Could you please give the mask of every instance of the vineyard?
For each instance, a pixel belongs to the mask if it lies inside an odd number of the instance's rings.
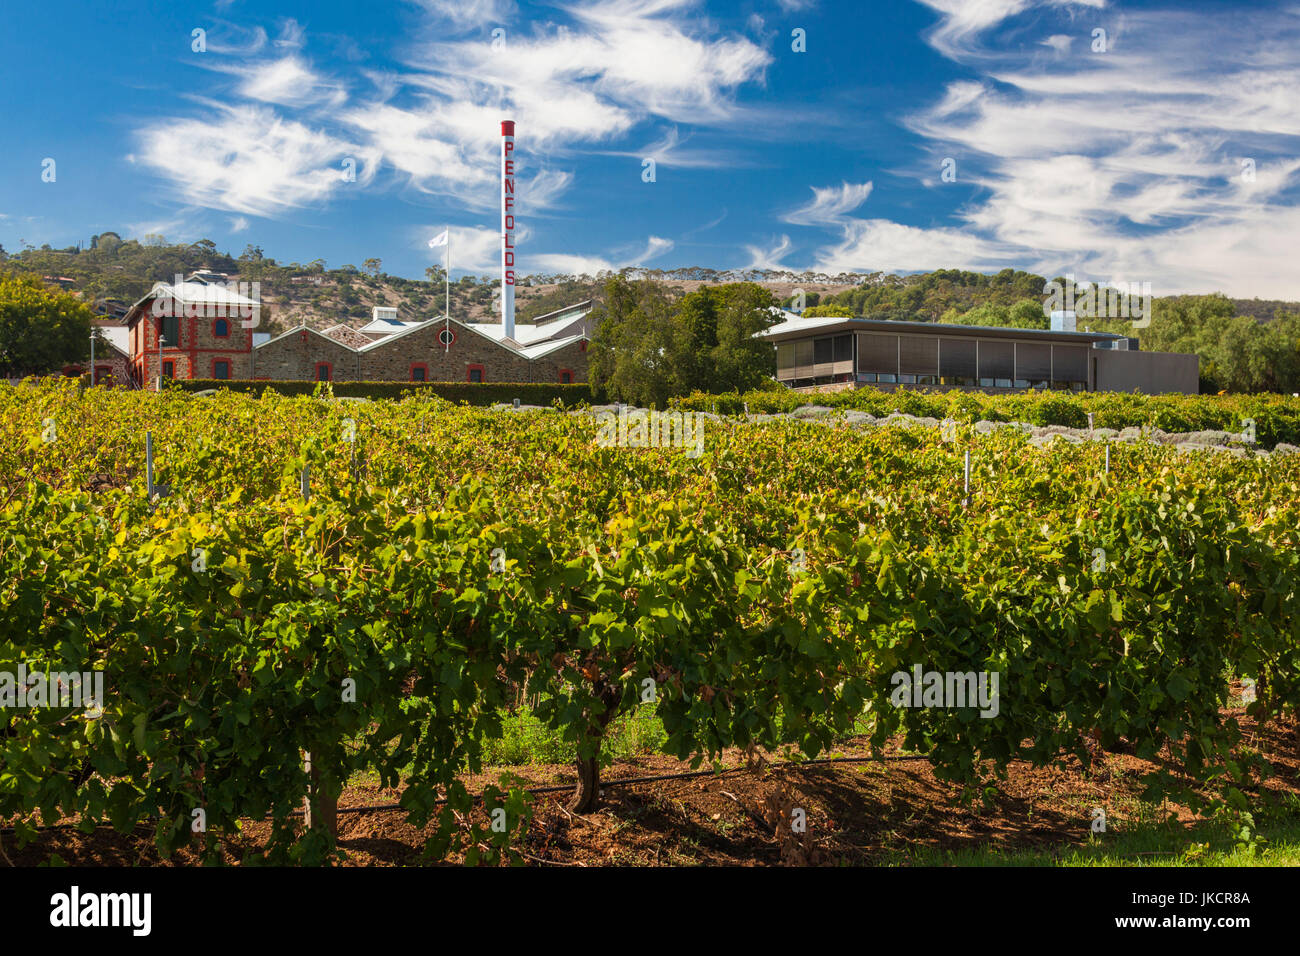
[[[472,793],[466,784],[503,734],[503,717],[523,709],[578,748],[575,814],[597,805],[605,732],[615,717],[648,706],[663,724],[665,752],[700,767],[731,749],[817,758],[848,733],[866,733],[873,748],[925,755],[938,777],[974,790],[995,785],[1012,760],[1044,767],[1118,748],[1155,761],[1147,795],[1248,821],[1254,790],[1271,769],[1224,711],[1231,679],[1251,681],[1250,717],[1262,725],[1294,718],[1300,692],[1300,455],[1185,454],[1151,443],[1032,445],[1018,432],[895,426],[866,429],[791,421],[702,420],[704,451],[602,444],[595,416],[581,410],[514,413],[458,406],[429,395],[400,401],[82,390],[66,381],[0,388],[0,672],[104,672],[107,691],[94,709],[7,706],[0,711],[0,820],[23,843],[56,822],[150,828],[163,855],[191,846],[213,861],[242,821],[270,819],[265,862],[319,864],[335,854],[331,807],[351,776],[365,772],[397,791],[413,825],[434,825],[430,858],[505,859],[533,812],[529,795],[507,783]],[[916,672],[996,674],[996,707],[899,706],[898,675]],[[1262,442],[1291,438],[1282,406],[1257,413]]]

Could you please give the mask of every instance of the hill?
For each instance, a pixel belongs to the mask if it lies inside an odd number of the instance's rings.
[[[146,294],[153,284],[202,269],[224,274],[231,281],[257,281],[264,308],[262,330],[276,332],[302,324],[321,329],[340,323],[356,326],[369,321],[374,306],[396,307],[404,319],[442,314],[444,306],[443,270],[433,266],[424,279],[411,279],[384,273],[381,260],[373,259],[328,270],[323,260],[282,263],[250,244],[239,257],[219,250],[211,240],[175,245],[156,235],[129,240],[112,231],[93,236],[87,244],[58,249],[44,246],[7,254],[0,247],[0,269],[40,277],[77,295],[106,314],[121,310]],[[661,281],[682,295],[709,284],[749,278],[769,286],[778,299],[786,299],[801,287],[812,301],[852,289],[862,277],[849,275],[835,277],[756,272],[721,272],[697,267],[670,271],[630,270],[638,277]],[[526,276],[517,290],[517,318],[522,321],[599,295],[603,276]],[[497,276],[464,276],[451,284],[451,315],[467,321],[488,321],[492,316]]]

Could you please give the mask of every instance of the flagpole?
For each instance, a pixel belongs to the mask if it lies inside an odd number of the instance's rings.
[[[446,244],[444,276],[445,280],[445,331],[449,333],[449,268],[450,246],[450,233],[448,224],[446,231],[447,239]],[[445,354],[449,352],[449,343],[445,340],[450,337],[445,334],[444,338]]]

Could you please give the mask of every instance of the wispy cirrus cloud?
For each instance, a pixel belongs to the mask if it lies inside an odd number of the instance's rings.
[[[347,155],[365,159],[364,185],[407,187],[477,212],[497,204],[498,120],[512,115],[527,132],[529,149],[519,162],[528,211],[537,215],[559,202],[575,178],[566,162],[577,150],[594,149],[656,119],[670,124],[651,150],[665,165],[706,166],[722,162],[720,155],[685,148],[676,124],[724,124],[737,112],[734,96],[740,85],[761,80],[772,55],[746,36],[726,33],[696,16],[696,0],[583,0],[557,6],[561,21],[516,28],[515,4],[498,0],[420,0],[428,23],[403,41],[399,69],[362,71],[358,76],[328,76],[316,70],[303,52],[307,39],[296,21],[285,21],[273,45],[262,27],[226,33],[242,42],[224,41],[231,56],[213,68],[232,76],[232,86],[216,117],[177,116],[151,121],[139,129],[140,157],[192,203],[266,217],[340,193],[326,170]],[[162,143],[186,137],[219,155],[219,160],[168,154]],[[496,23],[506,32],[491,36]]]
[[[1095,279],[1126,278],[1151,281],[1156,291],[1211,291],[1280,297],[1300,295],[1287,260],[1300,220],[1300,101],[1292,94],[1300,78],[1300,9],[1233,11],[1233,31],[1225,31],[1221,14],[1196,8],[1111,12],[1103,2],[1067,4],[1046,0],[919,0],[945,15],[927,38],[938,51],[977,71],[977,79],[952,82],[931,106],[908,116],[905,123],[929,145],[926,168],[937,169],[937,156],[957,157],[960,181],[980,187],[977,198],[954,210],[957,226],[909,227],[879,219],[840,222],[840,237],[817,252],[819,270],[1025,267],[1050,276],[1073,268]],[[1013,17],[1031,12],[1040,18],[1013,24],[1021,41],[1036,27],[1055,55],[1028,57],[1020,50],[983,42],[988,32]],[[1093,52],[1091,31],[1102,23],[1109,41],[1106,52]],[[1069,19],[1082,8],[1092,8],[1086,22]],[[1042,15],[1059,18],[1043,30]]]
[[[751,269],[761,269],[781,271],[789,268],[783,260],[793,249],[793,243],[788,235],[782,235],[779,240],[766,247],[750,244],[745,246],[745,250],[749,258],[744,268]]]
[[[927,35],[927,40],[936,50],[953,59],[965,60],[994,55],[979,44],[986,32],[1012,18],[1035,8],[1084,8],[1101,9],[1107,7],[1107,0],[916,0],[942,15],[940,21]]]
[[[316,104],[338,107],[346,100],[347,94],[342,86],[329,80],[314,70],[302,59],[292,55],[267,63],[231,69],[241,80],[236,92],[242,97],[268,103],[298,107]]]
[[[367,183],[374,178],[378,152],[372,147],[344,140],[299,122],[283,119],[266,106],[211,104],[203,117],[173,121],[145,131],[133,160],[154,169],[169,180],[176,199],[188,205],[245,214],[264,216],[327,200],[347,186]],[[348,182],[343,160],[355,162],[355,182]]]
[[[616,261],[599,256],[575,254],[542,254],[531,257],[530,261],[536,263],[535,272],[593,276],[606,271],[616,272],[622,269],[644,266],[652,260],[669,252],[674,246],[673,241],[666,238],[650,235],[643,249]]]
[[[598,151],[605,155],[623,156],[641,161],[652,158],[657,166],[684,168],[734,168],[747,164],[744,159],[729,151],[697,148],[689,149],[682,145],[685,141],[675,126],[665,131],[659,139],[648,143],[640,149],[626,150],[606,150]]]
[[[872,193],[873,182],[857,184],[844,182],[838,187],[811,187],[814,197],[809,203],[783,215],[782,219],[787,223],[805,225],[825,225],[842,223],[847,215],[863,204]]]

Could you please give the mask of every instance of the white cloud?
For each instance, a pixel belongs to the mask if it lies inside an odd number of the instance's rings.
[[[327,81],[302,60],[292,55],[278,60],[249,67],[226,68],[242,77],[236,93],[245,98],[283,105],[300,107],[310,104],[324,102],[331,106],[339,106],[346,98],[346,93],[341,86]]]
[[[832,274],[854,271],[925,271],[940,268],[965,268],[975,270],[995,270],[1013,264],[1016,250],[999,248],[994,244],[964,230],[953,228],[938,229],[914,227],[882,219],[855,221],[845,226],[843,240],[819,251],[817,255],[817,271]]]
[[[209,66],[236,78],[216,117],[151,121],[140,132],[142,160],[167,177],[186,200],[227,210],[274,216],[294,206],[339,194],[326,167],[347,155],[366,160],[365,181],[372,181],[379,165],[419,192],[445,197],[470,210],[494,209],[498,201],[499,120],[509,116],[519,121],[521,213],[540,212],[558,203],[573,183],[573,171],[562,164],[574,152],[610,141],[655,118],[670,123],[725,124],[740,111],[733,100],[740,85],[761,81],[771,55],[757,43],[699,16],[697,0],[572,0],[557,7],[563,22],[520,23],[513,3],[494,0],[419,0],[428,23],[411,31],[400,69],[360,72],[370,92],[356,95],[354,77],[322,77],[301,52],[306,40],[297,21],[284,21],[271,59],[265,30],[243,31],[242,61],[235,57]],[[652,148],[665,165],[704,166],[721,163],[720,154],[684,149],[674,125]],[[192,164],[193,146],[169,156],[163,141],[187,134],[223,158],[200,157]],[[492,42],[491,28],[506,23],[505,45]],[[259,110],[238,99],[269,107]]]
[[[260,26],[248,28],[229,22],[220,22],[216,28],[207,30],[205,35],[206,55],[215,54],[238,56],[250,55],[258,52],[265,48],[268,42],[266,30]]]
[[[933,106],[909,117],[906,124],[930,143],[929,156],[918,164],[929,174],[943,155],[958,158],[958,182],[980,187],[975,199],[954,212],[959,225],[925,229],[881,220],[844,220],[840,239],[819,251],[817,268],[828,273],[846,269],[1027,268],[1049,276],[1073,269],[1080,279],[1150,281],[1156,293],[1224,291],[1229,294],[1282,298],[1300,297],[1291,259],[1300,218],[1300,100],[1293,94],[1300,80],[1300,11],[1234,11],[1229,32],[1220,13],[1185,10],[1127,12],[1121,30],[1131,42],[1097,55],[1082,41],[1069,53],[1064,43],[1048,42],[1060,55],[1025,58],[1022,48],[1000,51],[979,45],[983,31],[1018,13],[1059,4],[1009,0],[921,0],[946,15],[929,41],[982,76],[951,83]],[[1242,158],[1256,160],[1255,182],[1242,181]]]
[[[687,149],[681,145],[684,141],[675,126],[666,131],[660,139],[646,144],[643,148],[627,151],[602,151],[607,155],[624,156],[642,161],[647,158],[655,160],[656,166],[683,168],[735,168],[746,163],[730,152],[718,150]]]
[[[284,48],[297,49],[305,46],[305,32],[302,26],[293,18],[282,21],[280,35],[274,42],[275,46]]]
[[[1070,51],[1073,38],[1072,36],[1063,34],[1055,34],[1041,41],[1042,45],[1048,46],[1054,50],[1059,54],[1065,54]]]
[[[230,219],[230,229],[231,233],[237,233],[245,231],[249,228],[249,222],[247,218],[243,216],[239,216]]]
[[[521,256],[521,265],[524,275],[539,273],[595,276],[604,271],[616,272],[622,269],[644,266],[651,260],[665,254],[675,246],[670,239],[650,235],[643,250],[615,261],[602,257],[577,254],[542,254],[525,257]]]
[[[793,224],[808,225],[825,225],[843,222],[848,214],[863,204],[872,192],[873,183],[852,184],[844,182],[838,187],[810,187],[815,197],[809,203],[782,216],[783,221]]]
[[[783,271],[790,268],[780,260],[794,248],[788,235],[782,235],[779,241],[770,248],[765,249],[759,246],[745,245],[749,260],[745,268],[750,269],[761,269]]]
[[[1107,0],[917,0],[942,14],[941,21],[927,34],[927,39],[938,51],[953,59],[970,58],[981,54],[977,45],[981,35],[993,27],[1032,8],[1059,7],[1081,7],[1099,9],[1107,7]]]
[[[418,0],[419,4],[434,18],[459,28],[504,25],[506,21],[513,19],[517,9],[512,0]]]
[[[182,209],[177,215],[168,218],[130,222],[125,225],[125,235],[142,240],[149,235],[161,235],[173,242],[183,241],[197,236],[198,231],[194,226],[193,218],[195,209]]]
[[[520,274],[526,275],[539,273],[596,277],[600,272],[617,271],[619,267],[608,260],[600,257],[571,254],[542,254],[532,257],[532,261],[536,264],[535,268],[527,267]]]
[[[633,260],[628,261],[627,265],[642,265],[651,260],[667,253],[674,247],[674,242],[669,239],[650,235],[645,250]]]
[[[480,226],[462,226],[430,225],[421,227],[412,234],[412,246],[418,249],[433,262],[441,265],[443,261],[443,249],[428,250],[428,239],[449,227],[450,262],[453,273],[462,270],[475,273],[486,273],[496,271],[500,266],[501,233],[499,229]],[[529,231],[521,229],[516,234],[516,241],[520,242],[527,239]]]
[[[282,119],[266,107],[213,104],[203,119],[174,119],[145,130],[135,159],[169,178],[178,197],[187,204],[245,214],[268,215],[324,200],[348,188],[366,184],[373,176],[377,157],[373,149],[353,144],[298,122]],[[345,182],[342,160],[356,160],[356,183]]]

